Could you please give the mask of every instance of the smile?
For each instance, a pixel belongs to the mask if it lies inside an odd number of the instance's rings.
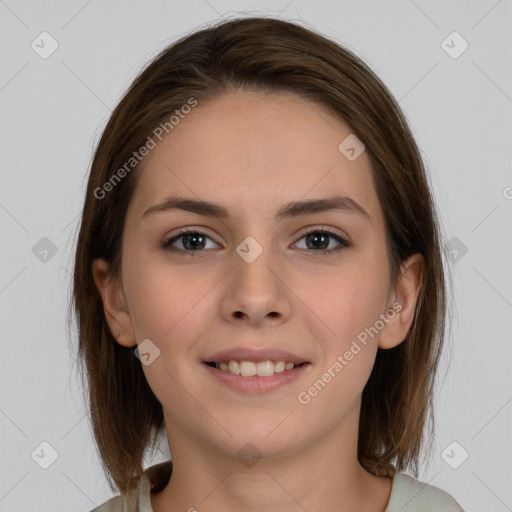
[[[229,362],[211,362],[203,363],[203,366],[219,381],[233,390],[246,393],[255,394],[269,392],[277,389],[297,379],[311,367],[311,363],[307,362],[296,364],[291,362],[279,361],[274,362],[269,360],[259,362],[230,360]]]
[[[267,377],[288,370],[290,370],[299,365],[292,362],[267,360],[258,362],[230,360],[231,361],[212,362],[206,363],[211,366],[215,366],[217,369],[237,375],[248,377],[252,376]]]

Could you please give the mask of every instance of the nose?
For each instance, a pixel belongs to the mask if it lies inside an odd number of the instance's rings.
[[[223,293],[222,308],[222,314],[230,321],[244,321],[254,327],[270,322],[274,324],[286,321],[289,317],[291,312],[291,302],[289,285],[285,284],[286,276],[285,268],[274,258],[273,260],[271,250],[263,249],[256,259],[245,258],[237,253],[234,256],[234,265],[227,278]]]

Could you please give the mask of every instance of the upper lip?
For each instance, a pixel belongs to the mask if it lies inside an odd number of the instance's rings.
[[[248,361],[259,362],[267,360],[291,362],[298,364],[309,362],[304,358],[299,356],[291,352],[272,347],[255,348],[247,347],[236,347],[233,348],[217,352],[207,358],[202,362],[219,362],[232,360],[243,361]]]

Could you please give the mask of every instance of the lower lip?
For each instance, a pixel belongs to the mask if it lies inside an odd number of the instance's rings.
[[[234,374],[228,371],[224,371],[203,363],[207,370],[215,377],[233,389],[237,391],[248,393],[257,394],[269,392],[279,388],[299,378],[304,372],[308,371],[311,364],[307,363],[292,369],[277,373],[267,377],[253,376],[246,377]]]

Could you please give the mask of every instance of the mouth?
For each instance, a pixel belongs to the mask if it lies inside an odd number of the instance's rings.
[[[270,392],[278,389],[300,378],[310,370],[312,363],[301,356],[274,346],[259,347],[249,346],[240,346],[210,354],[201,361],[203,368],[218,382],[234,391],[246,394],[258,394]]]
[[[291,361],[278,360],[274,361],[269,359],[262,361],[258,361],[238,360],[232,359],[230,360],[205,362],[206,365],[224,372],[243,377],[253,377],[255,376],[264,378],[273,376],[275,374],[286,372],[311,363],[307,362],[295,363]]]
[[[277,390],[303,378],[310,370],[312,363],[305,361],[287,361],[280,359],[276,360],[268,359],[255,361],[230,359],[217,361],[202,361],[202,366],[217,382],[231,390],[246,395],[258,396]]]

